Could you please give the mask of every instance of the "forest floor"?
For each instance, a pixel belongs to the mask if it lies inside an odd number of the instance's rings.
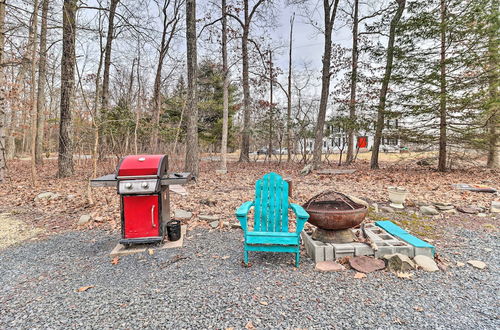
[[[499,198],[496,194],[482,193],[457,190],[451,185],[460,183],[481,184],[500,189],[500,172],[481,167],[472,167],[440,173],[428,167],[419,166],[412,157],[403,160],[382,162],[380,171],[370,170],[368,160],[360,160],[350,167],[323,164],[323,169],[356,169],[352,174],[311,174],[304,176],[298,174],[303,165],[298,163],[258,162],[244,163],[230,162],[228,174],[215,174],[219,163],[212,161],[203,161],[200,165],[200,174],[196,181],[186,185],[187,196],[171,193],[171,210],[180,209],[193,213],[193,218],[184,221],[192,229],[199,227],[209,228],[208,222],[197,219],[199,215],[212,215],[220,217],[220,223],[235,223],[234,211],[243,202],[253,199],[255,181],[267,172],[274,171],[293,181],[292,202],[302,204],[315,195],[326,190],[334,190],[359,197],[370,203],[376,203],[380,206],[388,205],[387,186],[404,186],[410,191],[405,210],[390,214],[371,212],[367,220],[379,220],[389,218],[398,221],[418,235],[438,237],[442,228],[451,224],[471,228],[483,227],[498,231],[498,217],[493,213],[482,217],[461,213],[441,213],[436,216],[423,216],[417,213],[419,205],[430,205],[435,202],[451,203],[457,207],[475,206],[488,210],[492,201]],[[29,229],[34,234],[24,235],[19,239],[34,239],[58,232],[79,229],[99,228],[112,231],[118,229],[120,224],[119,199],[115,188],[89,188],[88,183],[92,173],[91,159],[78,159],[75,164],[75,176],[68,178],[57,178],[57,160],[47,160],[38,169],[38,182],[33,186],[30,177],[29,161],[20,160],[9,162],[7,178],[0,192],[0,213],[8,213],[10,218],[22,222],[24,226],[16,225],[23,232]],[[118,159],[109,159],[99,164],[98,176],[113,172]],[[82,215],[91,215],[92,221],[82,226],[77,224]],[[38,194],[47,192],[55,194],[53,199],[37,199]],[[182,171],[175,167],[176,161],[171,161],[170,171]]]

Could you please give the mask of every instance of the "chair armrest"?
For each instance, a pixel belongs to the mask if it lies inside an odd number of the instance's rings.
[[[289,207],[292,209],[296,216],[297,217],[296,232],[299,233],[303,230],[305,223],[308,219],[310,216],[305,210],[304,208],[297,204],[295,204],[291,203]]]
[[[247,216],[249,212],[251,207],[254,205],[254,201],[248,201],[244,203],[236,210],[236,216],[240,223],[242,228],[246,233],[247,230]]]
[[[310,216],[305,210],[304,208],[297,204],[292,203],[291,202],[290,207],[298,218],[306,219],[307,220]]]
[[[252,201],[248,201],[244,203],[236,210],[236,216],[239,217],[245,217],[247,216],[250,209],[254,204],[254,202]]]

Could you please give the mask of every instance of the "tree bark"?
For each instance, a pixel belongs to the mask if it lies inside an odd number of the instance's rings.
[[[272,54],[272,50],[270,50],[269,53],[269,63],[270,67],[269,78],[270,87],[269,112],[269,130],[268,151],[268,156],[270,162],[273,154],[273,145],[272,141],[273,129],[274,122],[273,121],[273,71]]]
[[[440,25],[440,97],[439,116],[440,120],[439,127],[440,128],[439,143],[438,170],[442,172],[446,171],[447,149],[447,95],[446,62],[446,23],[447,17],[446,10],[446,0],[440,0],[440,16],[441,20]]]
[[[77,0],[64,0],[63,9],[63,45],[61,61],[61,85],[60,116],[59,139],[58,172],[58,177],[67,177],[73,175],[74,170],[73,165],[72,123],[72,115],[71,106],[73,95],[75,82],[74,78],[75,62],[76,15],[77,7]]]
[[[291,91],[292,87],[292,62],[293,28],[295,16],[295,12],[290,20],[289,48],[288,69],[288,75],[287,98],[287,134],[286,138],[287,148],[287,162],[291,161],[292,154],[292,150],[291,139],[292,132],[291,125],[292,127],[291,119],[292,99],[292,95]]]
[[[32,39],[31,49],[30,76],[30,97],[31,115],[30,150],[31,159],[30,163],[32,184],[36,184],[36,165],[35,161],[37,125],[38,122],[37,117],[37,104],[35,99],[36,95],[36,55],[38,32],[38,12],[39,2],[38,0],[34,0],[33,5],[33,17],[30,28],[32,31],[33,38]]]
[[[101,99],[101,105],[104,110],[109,106],[109,90],[110,68],[111,62],[112,44],[114,37],[114,19],[116,11],[117,6],[120,0],[111,0],[109,10],[109,14],[107,35],[105,49],[104,67],[103,76],[102,90]]]
[[[348,132],[348,146],[346,160],[346,164],[350,164],[354,161],[355,138],[355,131],[353,125],[356,120],[356,98],[357,80],[358,58],[358,18],[359,0],[354,0],[354,14],[353,21],[352,40],[352,54],[350,90],[349,114],[350,122],[350,128]]]
[[[42,164],[43,154],[44,124],[45,120],[44,116],[45,106],[45,96],[47,60],[47,19],[49,4],[49,0],[42,0],[42,15],[40,37],[40,47],[38,71],[38,78],[37,101],[36,105],[37,113],[37,128],[35,140],[35,164]]]
[[[0,0],[0,184],[4,181],[5,177],[6,161],[6,145],[5,136],[6,114],[6,98],[5,79],[5,75],[3,63],[4,48],[5,38],[5,24],[6,4],[6,0]]]
[[[498,64],[500,60],[499,51],[499,40],[497,35],[499,26],[498,19],[499,0],[491,0],[491,18],[489,23],[488,40],[488,59],[489,63],[488,86],[490,98],[488,104],[488,111],[489,119],[488,123],[489,131],[489,140],[487,166],[496,169],[500,168],[500,110],[498,90],[499,86],[499,68]]]
[[[227,147],[228,141],[229,107],[229,74],[228,70],[227,47],[227,9],[226,0],[222,0],[221,6],[222,8],[222,57],[223,83],[223,121],[222,130],[221,153],[221,172],[227,173]]]
[[[323,0],[324,18],[324,51],[322,61],[322,85],[320,102],[317,123],[315,129],[315,138],[313,156],[313,164],[314,168],[317,168],[321,162],[325,120],[326,120],[326,114],[329,96],[329,92],[331,76],[330,68],[331,64],[332,46],[332,36],[339,0],[334,0],[333,7],[330,0]]]
[[[377,118],[373,149],[371,157],[371,169],[379,169],[379,152],[384,124],[386,100],[389,82],[391,77],[394,53],[394,47],[396,32],[396,28],[400,20],[406,4],[406,0],[397,0],[398,8],[390,24],[390,29],[387,50],[385,71],[379,97],[379,103],[377,109]]]
[[[196,22],[196,0],[186,0],[186,31],[187,53],[187,128],[186,145],[185,168],[186,172],[191,172],[194,176],[198,176],[199,170],[198,139],[198,119],[197,96],[197,45]]]

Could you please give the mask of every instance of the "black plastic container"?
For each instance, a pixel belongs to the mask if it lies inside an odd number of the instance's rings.
[[[167,223],[167,230],[168,240],[171,241],[176,241],[180,239],[181,235],[181,222],[177,220],[172,220],[168,222]]]

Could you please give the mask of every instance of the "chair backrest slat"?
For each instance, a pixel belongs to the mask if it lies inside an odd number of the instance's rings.
[[[272,172],[267,174],[261,179],[256,182],[255,198],[254,231],[268,231],[273,232],[288,231],[288,183],[282,179],[283,178],[276,173]]]

